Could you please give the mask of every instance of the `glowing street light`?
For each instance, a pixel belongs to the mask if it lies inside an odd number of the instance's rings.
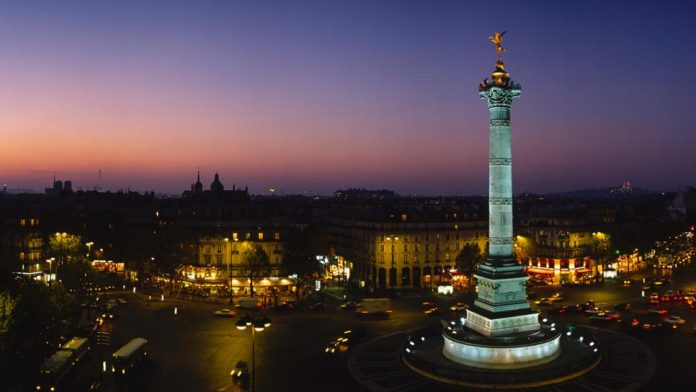
[[[251,328],[252,334],[252,367],[251,390],[253,392],[255,392],[255,334],[262,331],[271,326],[271,320],[265,316],[255,319],[253,315],[248,315],[240,318],[235,324],[238,330],[244,330],[248,327],[253,327]]]

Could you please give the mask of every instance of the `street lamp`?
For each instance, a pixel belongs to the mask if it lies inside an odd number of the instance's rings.
[[[389,275],[390,281],[390,287],[396,287],[397,285],[396,278],[397,280],[397,272],[395,268],[395,249],[396,243],[399,239],[399,237],[390,235],[390,236],[386,237],[390,244],[391,252],[391,266]],[[392,282],[392,270],[394,279]]]
[[[255,392],[255,335],[257,332],[261,332],[265,329],[271,327],[271,320],[265,316],[263,316],[255,319],[255,315],[252,313],[251,315],[247,314],[247,316],[240,318],[236,323],[236,328],[239,330],[244,330],[248,327],[253,327],[251,328],[252,336],[252,364],[251,387],[251,391]]]
[[[230,287],[230,266],[231,252],[228,252],[227,247],[229,242],[229,238],[225,237],[224,239],[225,243],[225,252],[224,254],[227,259],[227,280],[228,290]]]
[[[88,242],[85,244],[88,248],[88,255],[87,253],[88,260],[91,253],[91,248],[94,244],[94,242]]]

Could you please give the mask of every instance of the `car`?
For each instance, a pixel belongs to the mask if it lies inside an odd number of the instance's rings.
[[[108,312],[103,312],[101,315],[101,319],[105,321],[105,320],[110,319],[114,319],[116,316],[115,312],[111,311],[106,311]]]
[[[321,302],[318,302],[314,304],[309,306],[310,311],[311,310],[318,311],[325,310],[326,308],[325,304]]]
[[[231,371],[230,374],[232,377],[233,382],[237,384],[242,383],[248,381],[250,375],[248,366],[246,362],[242,361],[238,361],[235,366]]]
[[[568,312],[568,306],[554,306],[549,310],[549,314],[554,315],[562,315]]]
[[[423,311],[424,314],[427,315],[432,316],[441,314],[441,312],[438,307],[433,307]]]
[[[647,291],[652,289],[654,287],[650,284],[646,284],[646,285],[641,286],[641,290]]]
[[[596,315],[589,317],[589,319],[590,323],[601,324],[605,324],[611,322],[613,319],[611,317],[605,316]]]
[[[649,303],[655,305],[660,303],[660,298],[658,294],[656,293],[651,293],[649,297],[648,298]]]
[[[584,313],[588,315],[595,315],[601,312],[602,311],[599,307],[593,306],[594,307],[590,307],[585,310]]]
[[[550,300],[550,298],[545,297],[538,300],[534,301],[535,304],[542,306],[548,306],[552,304],[552,300]]]
[[[631,286],[632,282],[632,280],[631,279],[627,279],[623,281],[623,285],[626,286]]]
[[[611,311],[603,311],[599,313],[598,312],[597,316],[606,317],[612,320],[619,320],[621,319],[621,315],[617,312]]]
[[[615,310],[620,311],[624,311],[630,309],[631,306],[630,303],[620,303],[614,306],[614,308]]]
[[[468,307],[468,305],[464,303],[460,302],[458,302],[449,308],[452,311],[465,311]]]
[[[352,301],[348,301],[340,305],[340,308],[344,310],[353,310],[357,307],[357,303]]]
[[[684,290],[688,296],[696,297],[696,290],[688,288]]]
[[[339,351],[339,347],[340,343],[337,341],[331,341],[325,348],[325,353],[330,354],[334,354]]]
[[[344,352],[349,350],[353,346],[359,343],[366,333],[366,329],[361,326],[356,326],[353,328],[345,331],[338,337],[334,343],[333,347],[335,348],[334,352],[329,352],[333,350],[331,350],[331,343],[326,347],[330,349],[325,351],[325,352],[334,354],[336,350],[340,352]]]
[[[666,323],[678,325],[684,324],[686,321],[682,318],[680,316],[672,315],[663,319],[662,321]]]
[[[556,292],[558,293],[554,293],[550,299],[554,301],[557,301],[562,300],[565,298],[564,293],[560,292]]]
[[[129,303],[128,302],[128,301],[122,298],[118,298],[117,300],[118,304],[122,304],[121,305]]]
[[[431,308],[436,306],[436,304],[432,301],[424,301],[421,303],[422,307],[427,308]]]
[[[662,326],[661,325],[660,323],[648,322],[640,322],[638,326],[640,329],[645,330],[652,330]]]
[[[220,309],[213,312],[215,317],[232,317],[236,316],[236,312],[230,309],[224,308],[226,309]]]
[[[285,310],[287,311],[296,309],[296,302],[294,301],[285,301],[281,303],[277,306],[278,311],[279,310]]]
[[[667,316],[669,312],[665,309],[649,309],[647,312],[650,314],[656,315],[660,317],[665,317]]]

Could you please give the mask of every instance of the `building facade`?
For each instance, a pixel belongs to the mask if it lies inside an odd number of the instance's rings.
[[[447,206],[421,204],[417,214],[408,213],[412,206],[402,206],[397,212],[382,214],[374,214],[374,210],[383,211],[378,207],[370,207],[372,219],[368,219],[361,214],[351,217],[336,217],[326,222],[326,228],[329,234],[330,252],[333,256],[340,256],[351,262],[354,268],[350,275],[361,286],[376,289],[416,288],[433,286],[445,281],[451,280],[457,265],[456,259],[462,248],[468,244],[476,245],[482,253],[487,241],[486,222],[479,217],[478,207],[466,206]],[[351,207],[359,211],[366,207]]]
[[[588,283],[594,281],[603,272],[599,255],[606,253],[612,238],[607,232],[616,219],[616,212],[613,208],[592,207],[581,204],[571,203],[558,205],[550,204],[532,207],[519,221],[515,246],[518,259],[527,266],[531,281],[538,284],[554,284]]]

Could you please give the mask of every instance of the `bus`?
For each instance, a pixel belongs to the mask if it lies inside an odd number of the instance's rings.
[[[70,371],[73,365],[74,351],[61,349],[57,351],[45,362],[40,371],[37,384],[35,389],[38,391],[57,391],[59,385],[63,379]]]
[[[90,349],[89,342],[88,338],[84,337],[74,337],[63,345],[61,349],[71,351],[74,353],[73,364],[76,365],[85,355]]]
[[[35,389],[38,391],[57,391],[60,383],[67,376],[90,349],[88,339],[84,337],[74,337],[67,342],[46,361],[42,367],[38,378],[38,382]]]
[[[113,361],[112,372],[118,375],[125,375],[128,371],[141,362],[147,355],[147,340],[143,338],[135,338],[129,342],[114,353],[112,357]]]

